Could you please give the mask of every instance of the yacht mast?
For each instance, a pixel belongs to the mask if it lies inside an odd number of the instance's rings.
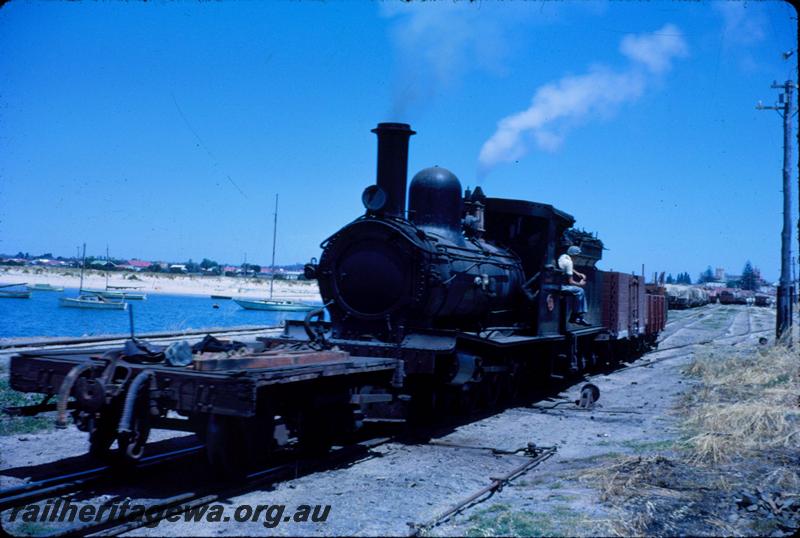
[[[87,244],[83,243],[83,247],[82,260],[80,278],[79,294],[82,293],[83,289],[84,272],[85,266],[85,251],[86,245]]]
[[[270,301],[273,297],[273,290],[275,274],[275,257],[276,247],[277,227],[278,205],[278,195],[276,192],[275,210],[274,214],[273,237],[271,269],[270,292]]]

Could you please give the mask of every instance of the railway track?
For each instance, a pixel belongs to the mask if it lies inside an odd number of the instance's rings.
[[[64,495],[87,488],[118,476],[120,469],[112,465],[102,465],[96,467],[38,480],[2,490],[0,490],[0,512],[14,507],[21,506],[57,495]],[[144,457],[136,467],[137,471],[151,468],[199,453],[203,448],[202,444]]]
[[[326,458],[311,458],[295,457],[249,474],[242,480],[234,484],[228,482],[206,483],[187,491],[183,491],[146,505],[147,519],[141,514],[107,518],[103,520],[57,528],[45,536],[56,537],[89,536],[95,535],[114,536],[129,532],[146,525],[153,526],[168,517],[179,515],[213,503],[220,503],[237,496],[245,494],[261,486],[320,472],[351,466],[366,459],[385,454],[374,450],[381,446],[398,441],[398,436],[390,437],[375,437],[332,450]],[[490,478],[486,486],[445,509],[429,520],[419,523],[409,523],[412,536],[416,536],[441,524],[461,512],[489,498],[507,484],[531,470],[556,453],[555,447],[538,447],[532,444],[517,450],[503,450],[485,446],[465,446],[433,440],[422,445],[468,451],[488,451],[493,457],[504,456],[526,457],[523,462],[501,476]],[[56,498],[67,499],[80,492],[83,503],[90,498],[104,498],[102,483],[116,476],[109,465],[86,470],[47,479],[0,491],[0,512]],[[202,445],[144,458],[138,468],[152,468],[202,450]],[[448,430],[450,425],[427,432],[428,435],[436,435]],[[118,494],[99,506],[110,504],[119,499]],[[155,484],[142,486],[146,489],[159,487]],[[138,498],[147,498],[147,494],[140,494]]]
[[[192,491],[181,492],[147,505],[146,510],[150,515],[146,518],[133,514],[129,514],[57,529],[45,536],[56,537],[86,536],[91,535],[115,536],[146,525],[154,525],[169,516],[178,515],[196,508],[243,494],[261,485],[303,476],[315,472],[349,466],[377,454],[373,450],[396,439],[389,437],[377,437],[332,450],[325,458],[313,458],[293,457],[282,463],[254,471],[234,484],[229,481],[222,481],[202,483]],[[69,499],[72,494],[85,493],[90,486],[95,487],[118,476],[110,465],[94,468],[37,481],[0,491],[0,512],[51,499]],[[203,449],[201,445],[144,458],[136,470],[153,468],[194,454]],[[96,498],[102,496],[99,489],[90,495]]]
[[[226,484],[217,485],[212,484],[193,492],[180,493],[151,504],[146,509],[155,516],[146,519],[142,518],[120,517],[97,522],[74,526],[50,535],[56,537],[87,536],[93,535],[114,536],[128,532],[146,525],[151,525],[164,520],[167,516],[179,515],[189,510],[219,501],[225,500],[248,491],[260,485],[290,478],[295,478],[314,472],[336,468],[342,465],[351,465],[368,457],[374,457],[373,450],[380,446],[391,442],[393,438],[376,438],[332,450],[325,459],[298,459],[250,473],[245,478],[234,485]]]
[[[660,347],[652,353],[659,353],[677,350],[695,346],[699,346],[717,342],[723,342],[752,335],[771,333],[775,329],[752,330],[752,315],[750,310],[746,310],[748,330],[734,334],[722,336],[718,336],[698,341],[684,343],[667,347]],[[626,368],[632,368],[647,367],[659,362],[675,358],[681,355],[678,354],[663,357],[653,358],[646,362],[639,361],[635,364],[628,365]],[[734,327],[738,313],[731,317],[727,327],[724,332],[725,334]],[[689,327],[679,327],[671,336],[675,335],[679,331]],[[693,325],[693,322],[688,325]]]
[[[332,469],[346,461],[352,464],[360,460],[358,456],[369,456],[371,451],[381,445],[391,442],[392,438],[376,438],[335,450],[324,460],[296,459],[249,474],[243,482],[234,486],[210,484],[195,491],[179,493],[148,506],[148,510],[166,515],[168,510],[170,515],[180,514],[193,508],[220,501],[245,492],[261,484],[300,476],[323,470]],[[114,476],[112,465],[94,468],[71,473],[0,491],[0,511],[58,496],[64,496],[100,484]],[[432,528],[475,503],[480,502],[511,480],[531,469],[552,455],[553,450],[539,453],[527,462],[501,478],[493,478],[488,486],[468,497],[462,502],[449,508],[430,521],[412,525],[412,535],[416,535]],[[121,517],[88,524],[78,525],[61,530],[53,536],[80,536],[101,533],[105,535],[117,535],[154,522],[154,520],[133,520]],[[202,450],[203,446],[194,446],[185,449],[143,458],[138,468],[148,469]],[[667,351],[755,334],[750,330],[746,332],[663,348],[658,351]],[[678,325],[668,337],[669,338],[701,321],[708,310],[672,322]],[[674,357],[670,356],[628,367],[646,366]],[[737,316],[732,316],[724,333],[730,331],[736,323]],[[453,447],[465,449],[494,450],[489,447]],[[748,330],[752,328],[751,312],[747,311]],[[433,445],[444,446],[439,443],[429,443]]]
[[[0,354],[11,354],[25,351],[40,350],[68,347],[78,348],[86,346],[99,347],[122,344],[131,335],[105,335],[97,336],[66,338],[41,338],[0,340]],[[167,332],[160,332],[136,334],[137,338],[144,339],[152,342],[167,341],[182,339],[200,338],[208,333],[218,337],[227,337],[255,335],[261,335],[266,332],[278,330],[283,327],[277,326],[242,326],[229,328],[211,328],[194,330]]]

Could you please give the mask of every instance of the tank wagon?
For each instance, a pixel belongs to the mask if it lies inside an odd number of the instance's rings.
[[[366,187],[361,198],[366,212],[323,241],[321,257],[305,266],[306,277],[317,280],[330,321],[323,321],[324,309],[309,313],[304,322],[287,322],[282,334],[235,351],[231,342],[196,348],[189,365],[171,367],[160,349],[150,350],[162,359],[143,360],[125,349],[76,352],[24,353],[11,359],[11,388],[55,397],[61,423],[69,409],[79,427],[89,432],[92,451],[104,455],[115,440],[126,458],[140,457],[151,426],[196,431],[205,441],[210,462],[230,472],[242,469],[291,436],[308,449],[322,452],[340,436],[359,428],[364,419],[407,418],[410,425],[482,406],[509,405],[532,388],[636,357],[654,346],[667,320],[665,288],[645,285],[641,276],[597,269],[604,245],[594,234],[577,229],[572,215],[544,203],[487,196],[480,187],[465,191],[454,173],[436,166],[418,172],[407,187],[407,166],[410,137],[415,134],[406,123],[381,123],[373,130],[378,140],[376,184]],[[586,277],[589,327],[570,324],[570,302],[562,287],[566,279],[555,260],[571,244],[582,248],[574,264]]]

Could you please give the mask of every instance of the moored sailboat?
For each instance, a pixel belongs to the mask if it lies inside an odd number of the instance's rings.
[[[25,283],[21,284],[8,284],[0,285],[0,298],[4,298],[25,299],[30,298],[30,291],[23,289],[9,289],[20,286],[25,286]]]
[[[277,193],[276,198],[274,218],[271,270],[270,289],[270,294],[268,299],[256,299],[236,298],[232,299],[243,309],[294,312],[309,311],[317,308],[316,306],[294,301],[273,299],[273,293],[275,273],[275,258],[277,231],[278,199]]]
[[[79,293],[77,297],[59,297],[59,305],[66,307],[92,309],[104,309],[125,310],[128,304],[123,301],[115,301],[88,291],[83,289],[83,285],[85,264],[85,242],[83,248],[83,255],[81,269]]]
[[[37,284],[27,285],[27,291],[42,291],[63,292],[64,288],[60,286],[54,286],[50,284],[46,283],[39,283]]]

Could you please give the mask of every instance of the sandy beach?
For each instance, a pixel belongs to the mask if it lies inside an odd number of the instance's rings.
[[[194,276],[175,274],[120,271],[108,273],[108,285],[134,287],[143,292],[177,295],[209,296],[213,294],[226,295],[234,297],[263,298],[269,294],[270,281],[266,279],[249,279],[221,276]],[[0,272],[0,284],[38,284],[45,283],[66,288],[78,288],[80,283],[80,270],[71,268],[15,267],[1,267]],[[294,281],[274,280],[274,298],[307,301],[321,301],[316,281]],[[104,289],[106,285],[106,272],[87,269],[84,275],[84,289]]]

